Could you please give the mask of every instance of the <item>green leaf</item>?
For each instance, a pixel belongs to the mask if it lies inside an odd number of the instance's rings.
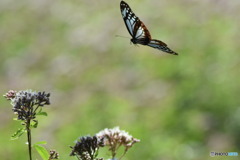
[[[35,115],[47,116],[47,112],[39,112]]]
[[[38,121],[37,120],[33,120],[33,122],[32,120],[30,126],[34,128],[37,128],[38,124]]]
[[[15,121],[23,122],[24,124],[24,120],[21,120],[17,118],[13,118],[14,122]]]
[[[45,141],[41,141],[37,142],[33,145],[36,145],[45,144],[46,146],[47,142]]]
[[[95,153],[94,158],[97,158],[98,154],[98,150],[99,152],[98,148]]]
[[[11,140],[15,140],[19,138],[25,131],[26,133],[26,129],[24,128],[20,128],[11,136]]]
[[[50,156],[47,150],[45,150],[47,149],[42,146],[37,144],[34,144],[33,146],[37,151],[42,158],[44,160],[48,160],[49,156]]]

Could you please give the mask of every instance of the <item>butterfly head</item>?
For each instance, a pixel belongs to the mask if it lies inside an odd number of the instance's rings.
[[[133,38],[130,40],[132,42],[130,43],[137,44],[137,40]]]

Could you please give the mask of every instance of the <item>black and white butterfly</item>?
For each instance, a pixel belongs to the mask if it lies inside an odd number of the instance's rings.
[[[121,13],[126,26],[129,33],[132,37],[131,42],[134,44],[140,44],[149,46],[163,51],[171,54],[178,55],[178,54],[166,46],[168,45],[159,40],[153,39],[151,39],[151,36],[148,30],[142,21],[134,14],[129,6],[126,2],[122,1],[121,0],[120,5]]]

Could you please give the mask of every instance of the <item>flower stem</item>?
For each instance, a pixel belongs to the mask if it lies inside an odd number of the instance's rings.
[[[27,130],[28,146],[29,155],[29,159],[32,160],[32,153],[31,140],[31,133],[30,124],[30,120],[27,120],[26,128]]]

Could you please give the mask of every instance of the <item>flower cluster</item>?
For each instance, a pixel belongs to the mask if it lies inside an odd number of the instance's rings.
[[[98,150],[101,147],[103,147],[103,143],[101,139],[99,139],[95,136],[91,137],[89,136],[85,136],[87,137],[81,137],[79,141],[77,141],[75,146],[74,147],[70,147],[72,148],[72,153],[71,151],[70,156],[76,156],[83,160],[94,160],[92,159],[96,158]]]
[[[8,100],[10,100],[15,98],[17,91],[10,90],[4,95],[3,96]]]
[[[101,131],[94,136],[92,137],[88,136],[84,137],[81,137],[74,147],[70,147],[72,148],[72,153],[71,151],[70,156],[77,156],[78,159],[83,160],[103,160],[103,158],[97,158],[97,153],[100,147],[108,147],[112,154],[111,160],[116,160],[116,154],[119,147],[124,146],[125,148],[124,152],[120,158],[119,159],[119,160],[125,155],[129,148],[131,148],[136,142],[140,142],[141,141],[133,137],[126,132],[122,130],[119,129],[119,127],[116,127],[112,129],[105,129]]]
[[[49,155],[50,155],[49,160],[55,159],[59,159],[59,153],[58,153],[54,150],[50,150]]]
[[[50,103],[49,99],[50,95],[50,93],[46,94],[45,92],[34,92],[30,90],[20,91],[18,92],[11,90],[3,96],[10,101],[11,99],[11,103],[13,107],[13,112],[18,115],[18,119],[21,120],[30,120],[35,118],[36,112],[39,107],[43,107],[45,105],[49,105]],[[36,106],[35,108],[33,107]]]
[[[131,148],[136,142],[140,142],[141,141],[137,139],[128,134],[129,133],[123,130],[120,130],[119,127],[114,127],[116,128],[110,129],[106,128],[95,135],[100,139],[103,139],[104,145],[105,146],[109,146],[109,149],[112,153],[112,159],[114,159],[116,155],[117,151],[121,145],[125,147],[125,150],[122,156],[121,157],[125,155],[129,148]]]

